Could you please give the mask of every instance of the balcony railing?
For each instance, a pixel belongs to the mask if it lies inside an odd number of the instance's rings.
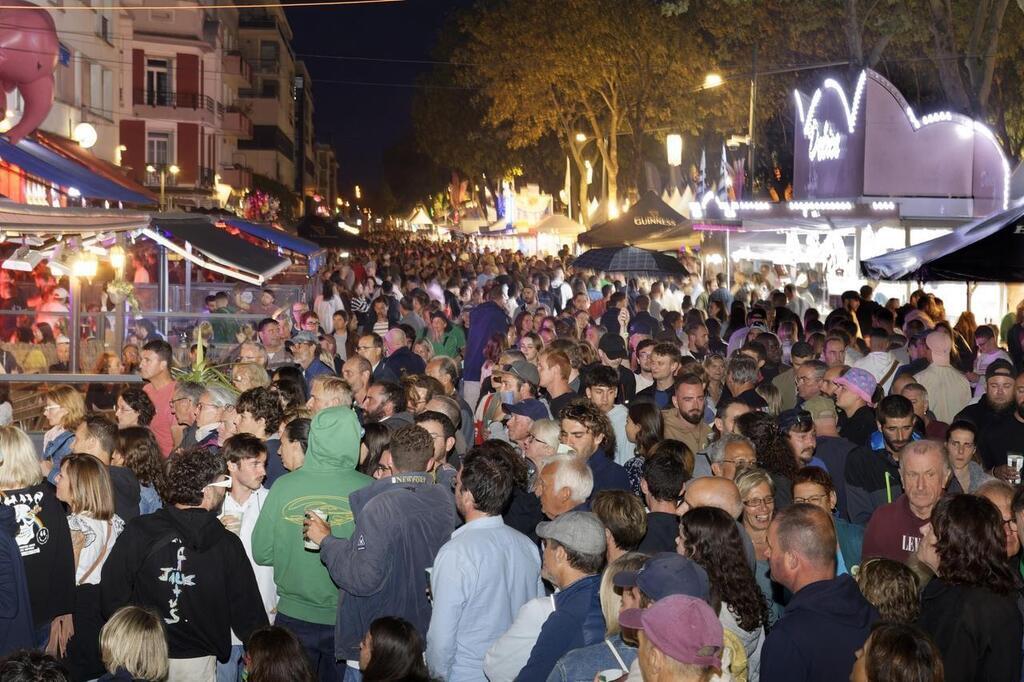
[[[177,109],[205,110],[219,117],[223,116],[224,108],[221,103],[209,96],[197,93],[184,93],[167,90],[145,90],[134,90],[134,101],[145,106],[166,107]]]
[[[214,169],[207,167],[200,167],[199,170],[198,182],[197,184],[202,187],[212,187],[215,183],[215,174]]]
[[[223,127],[226,132],[233,133],[243,138],[251,138],[253,130],[253,125],[249,117],[243,112],[236,107],[228,107],[225,113]]]

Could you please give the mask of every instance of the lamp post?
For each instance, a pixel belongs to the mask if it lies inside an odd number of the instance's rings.
[[[175,177],[180,171],[179,167],[173,164],[167,165],[162,163],[159,168],[149,163],[146,167],[147,173],[159,173],[160,187],[160,205],[161,211],[166,210],[166,197],[165,190],[167,173]]]

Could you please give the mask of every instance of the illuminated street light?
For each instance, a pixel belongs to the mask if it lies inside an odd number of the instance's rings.
[[[355,197],[357,200],[362,198],[360,186],[356,185],[355,188]]]
[[[677,167],[681,165],[682,161],[683,140],[681,134],[669,134],[666,138],[667,163],[671,166]]]
[[[710,73],[705,76],[703,87],[705,89],[710,89],[718,87],[722,85],[724,81],[721,75],[714,73]]]
[[[579,143],[584,143],[587,139],[587,138],[585,134],[581,132],[577,132],[575,136],[575,141]]]

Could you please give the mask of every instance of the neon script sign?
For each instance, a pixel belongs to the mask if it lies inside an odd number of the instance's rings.
[[[830,121],[813,121],[813,125],[804,131],[808,141],[808,159],[813,162],[839,159],[842,155],[842,150],[844,137],[837,132]]]

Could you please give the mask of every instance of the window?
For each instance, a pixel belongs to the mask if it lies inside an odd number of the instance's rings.
[[[110,23],[109,17],[102,13],[99,17],[98,34],[101,38],[108,42],[111,42]]]
[[[260,41],[259,50],[259,59],[261,70],[270,71],[275,71],[279,60],[280,52],[280,46],[278,42],[274,41]]]
[[[261,97],[270,98],[277,98],[279,95],[279,81],[272,79],[264,79],[262,82]]]
[[[174,163],[173,148],[173,134],[170,132],[154,131],[147,131],[146,162],[158,167]]]
[[[146,92],[145,103],[151,105],[172,106],[171,77],[171,65],[169,59],[146,59]]]
[[[92,62],[89,66],[89,79],[88,83],[89,89],[89,107],[102,115],[111,116],[103,111],[104,105],[103,82],[103,66]]]

